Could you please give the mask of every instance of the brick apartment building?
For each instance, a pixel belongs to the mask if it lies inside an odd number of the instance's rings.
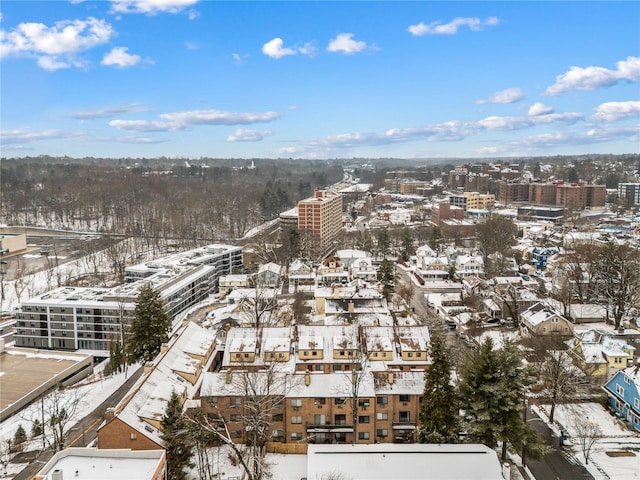
[[[567,183],[560,181],[549,183],[510,183],[502,180],[498,185],[498,201],[503,204],[525,202],[535,205],[560,206],[567,208],[580,209],[605,206],[606,197],[606,187],[599,185],[587,185],[581,182],[577,183]]]
[[[231,328],[227,335],[227,344],[220,372],[206,372],[202,383],[200,405],[205,414],[220,414],[226,421],[232,438],[240,442],[247,440],[246,416],[252,405],[251,395],[247,395],[248,388],[254,392],[253,398],[271,395],[269,415],[270,440],[285,443],[345,443],[414,442],[424,384],[424,371],[429,365],[429,333],[426,326],[398,326],[314,325],[309,326],[264,328],[259,331],[253,328]]]
[[[342,230],[342,197],[339,193],[321,190],[317,190],[313,197],[302,200],[298,203],[298,229],[309,233],[314,241],[314,253],[320,256],[330,253],[333,248],[333,243]]]

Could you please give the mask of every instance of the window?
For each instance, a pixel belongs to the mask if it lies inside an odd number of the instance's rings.
[[[337,405],[344,405],[346,401],[346,398],[344,397],[338,397],[334,398],[334,404]]]
[[[340,351],[339,355],[341,356],[345,356],[345,351],[343,350],[341,351]]]
[[[377,420],[388,420],[388,413],[386,412],[378,412],[376,415]]]
[[[298,407],[298,408],[302,406],[302,399],[291,399],[291,406],[294,407]]]
[[[240,422],[241,420],[241,415],[239,414],[231,414],[229,418],[231,422]]]
[[[316,397],[318,398],[314,398],[314,404],[319,405],[325,405],[326,403],[326,399],[323,397]]]
[[[409,423],[410,421],[410,412],[406,411],[400,411],[399,414],[399,419],[400,423]]]
[[[301,424],[302,422],[302,416],[292,416],[291,419],[291,423],[294,424]]]
[[[303,356],[309,356],[309,352],[307,351],[303,351]]]
[[[359,416],[358,419],[358,423],[370,423],[370,416]]]
[[[408,352],[407,355],[410,359],[411,358],[413,357],[413,352]]]
[[[369,407],[370,403],[370,400],[368,399],[359,399],[358,402],[358,406],[364,408]]]
[[[130,440],[137,440],[137,434],[135,433],[130,433]]]
[[[634,401],[634,408],[639,409],[640,409],[640,400],[639,398],[635,398]]]
[[[233,406],[237,406],[241,405],[242,401],[240,397],[230,397],[229,400],[229,404]]]
[[[400,401],[403,402],[409,402],[409,395],[400,395],[399,398]]]
[[[326,423],[326,418],[324,414],[315,414],[314,417],[314,425],[325,425]]]
[[[618,385],[616,385],[616,394],[617,392],[620,396],[624,396],[624,388],[622,386]]]
[[[630,378],[628,376],[624,375],[623,374],[624,382],[628,384],[630,383]]]
[[[377,404],[380,405],[387,405],[388,403],[388,397],[384,396],[382,397],[378,397],[377,400]]]
[[[388,430],[386,429],[378,429],[376,432],[376,436],[381,437],[387,437],[388,435]]]
[[[622,363],[622,358],[620,357],[615,357],[614,362],[615,363]]]
[[[358,434],[358,438],[361,440],[369,440],[370,436],[370,433],[368,432],[359,432]]]
[[[272,414],[272,421],[275,422],[279,422],[283,421],[283,415],[282,413]]]
[[[298,432],[295,432],[291,433],[291,440],[294,441],[298,441],[302,439],[302,433]]]
[[[272,433],[272,437],[276,438],[280,438],[284,436],[284,431],[282,430],[273,430]]]
[[[218,398],[216,397],[208,397],[206,401],[209,406],[217,406],[218,402]]]
[[[317,354],[318,352],[314,350],[313,352],[312,350],[312,356],[317,356]]]
[[[241,436],[241,430],[231,430],[230,432],[230,436],[233,438],[240,438]]]
[[[417,352],[416,355],[416,357],[420,358],[422,356],[422,352]]]
[[[346,425],[346,415],[344,414],[337,414],[339,415],[335,415],[335,425]]]

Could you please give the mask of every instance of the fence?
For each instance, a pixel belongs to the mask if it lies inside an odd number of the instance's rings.
[[[301,443],[289,443],[271,442],[267,442],[266,446],[266,450],[268,453],[291,454],[307,454],[307,444]]]

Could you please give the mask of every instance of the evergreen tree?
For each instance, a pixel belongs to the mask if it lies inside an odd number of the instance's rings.
[[[537,436],[523,419],[523,410],[526,396],[526,388],[530,382],[530,373],[523,363],[523,356],[514,344],[507,342],[501,349],[495,350],[491,339],[487,339],[482,345],[467,356],[462,366],[459,387],[461,406],[465,413],[465,419],[470,439],[494,448],[500,443],[502,448],[501,457],[505,461],[509,442],[515,448],[522,448],[525,444],[529,452],[534,455],[542,453]]]
[[[21,423],[19,424],[15,433],[13,441],[14,445],[18,446],[22,444],[27,441],[27,435],[25,430]]]
[[[403,229],[401,243],[402,241],[402,253],[401,251],[402,260],[405,262],[409,261],[411,255],[415,254],[414,239],[413,235],[412,230],[407,227]]]
[[[33,422],[31,434],[32,438],[37,437],[43,434],[43,430],[42,425],[39,419],[35,418]]]
[[[378,254],[384,258],[385,256],[389,254],[390,250],[391,241],[388,229],[385,228],[378,231],[376,235],[377,245]]]
[[[439,334],[434,334],[431,339],[431,353],[432,365],[425,371],[425,383],[420,412],[419,441],[423,443],[456,443],[458,439],[458,404],[455,388],[451,383],[451,364],[443,337]]]
[[[383,285],[383,294],[389,302],[395,286],[395,273],[394,266],[393,262],[385,258],[384,258],[379,268],[377,275],[378,275],[378,279]]]
[[[186,474],[185,469],[193,466],[191,459],[193,455],[190,437],[190,431],[182,409],[182,402],[180,397],[174,390],[167,404],[164,416],[161,421],[161,437],[164,442],[167,454],[168,472],[168,480],[181,480],[186,478]]]
[[[136,303],[133,320],[130,329],[130,337],[127,344],[131,361],[140,361],[144,363],[152,361],[160,351],[161,344],[168,341],[168,335],[171,324],[171,320],[164,310],[163,302],[158,292],[152,288],[151,284],[145,284],[140,291]]]

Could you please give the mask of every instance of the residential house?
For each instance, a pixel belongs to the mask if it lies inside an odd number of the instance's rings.
[[[280,279],[282,268],[280,265],[271,262],[260,266],[258,271],[256,280],[256,284],[262,287],[271,288],[278,288],[280,284]]]
[[[314,291],[316,287],[316,275],[314,270],[307,264],[301,260],[296,260],[289,265],[288,273],[289,293],[304,292],[310,293]]]
[[[455,272],[458,277],[462,279],[471,276],[480,276],[484,275],[484,262],[482,256],[474,255],[461,255],[455,258]]]
[[[574,327],[572,323],[559,313],[550,307],[542,303],[538,303],[521,313],[520,317],[521,325],[521,330],[524,335],[529,335],[540,336],[556,334],[566,336],[572,335]]]
[[[636,365],[624,369],[616,373],[603,387],[604,390],[608,397],[608,404],[615,414],[626,421],[636,431],[640,432],[640,366]]]

